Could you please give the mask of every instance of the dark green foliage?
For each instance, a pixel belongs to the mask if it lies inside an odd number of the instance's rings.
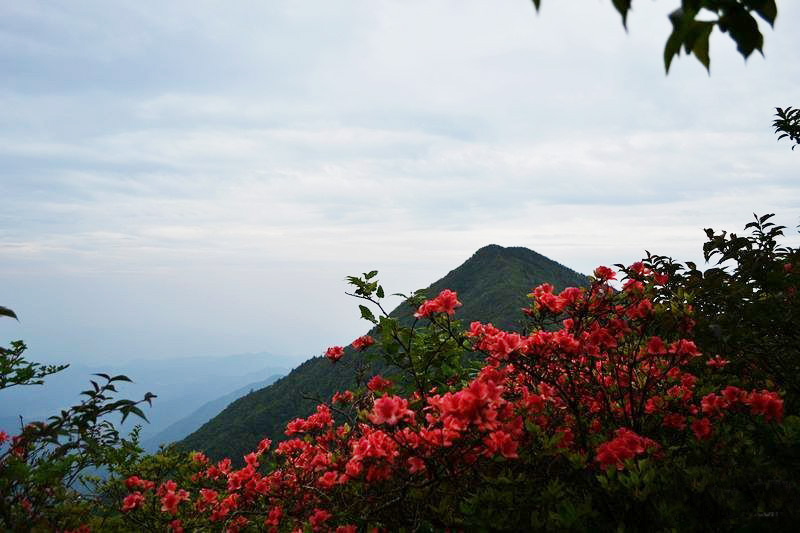
[[[687,54],[692,54],[710,71],[709,42],[710,35],[716,26],[722,33],[727,33],[736,44],[738,52],[746,59],[756,50],[763,53],[763,35],[760,31],[756,16],[773,26],[777,15],[777,6],[775,0],[681,0],[680,6],[669,15],[673,29],[666,42],[664,53],[665,68],[668,73],[673,58],[681,53],[681,48]],[[623,26],[627,27],[627,16],[632,6],[632,0],[612,0],[613,7],[621,14]],[[533,0],[534,6],[539,9],[541,0]]]
[[[704,257],[714,265],[703,271],[693,263],[679,264],[666,257],[649,255],[645,264],[671,272],[671,278],[664,290],[666,294],[679,291],[687,296],[696,311],[697,322],[694,326],[694,337],[702,352],[711,355],[719,354],[730,362],[723,370],[707,374],[707,383],[730,384],[749,389],[779,389],[783,391],[787,415],[782,426],[773,431],[760,430],[758,435],[733,434],[725,436],[732,453],[726,456],[732,462],[729,468],[717,469],[703,494],[706,499],[700,508],[692,509],[692,513],[717,513],[719,522],[757,504],[759,515],[739,516],[739,521],[728,526],[762,530],[770,527],[782,530],[793,527],[800,511],[800,421],[796,415],[800,404],[800,301],[796,293],[800,281],[800,250],[777,243],[786,228],[771,223],[772,214],[756,217],[745,226],[745,235],[705,230],[708,240],[704,246]],[[675,485],[681,481],[677,476],[691,477],[707,468],[699,464],[683,473],[683,465],[674,465]],[[724,492],[714,487],[729,487]],[[781,508],[781,513],[770,512]]]
[[[125,375],[94,374],[100,379],[91,381],[91,388],[81,393],[85,400],[43,421],[31,423],[21,428],[19,434],[15,435],[7,447],[0,449],[0,530],[25,531],[38,528],[42,530],[60,530],[67,526],[76,527],[75,523],[87,510],[73,487],[80,474],[88,469],[124,462],[139,454],[136,430],[131,441],[122,438],[109,416],[120,413],[123,422],[130,414],[147,420],[139,405],[145,402],[149,404],[154,396],[148,392],[142,400],[115,399],[116,383],[130,381]],[[9,348],[0,347],[0,391],[13,386],[42,385],[44,377],[65,369],[67,365],[43,365],[27,361],[24,356],[25,344],[15,340]],[[3,308],[5,316],[16,317],[10,310]]]
[[[777,107],[775,116],[777,117],[772,124],[775,129],[775,133],[780,133],[778,140],[788,137],[790,141],[794,142],[792,150],[798,145],[800,145],[800,109],[795,109],[788,107],[784,109]]]
[[[691,262],[681,265],[661,256],[649,256],[649,263],[655,267],[668,269],[673,275],[667,290],[679,290],[689,294],[698,316],[694,335],[706,353],[728,354],[731,361],[729,371],[743,386],[754,387],[778,386],[787,392],[787,402],[794,403],[800,400],[800,301],[796,294],[800,273],[800,255],[797,249],[777,245],[785,227],[770,222],[772,214],[759,217],[746,225],[747,235],[706,230],[708,240],[704,246],[705,259],[717,263],[703,271]]]
[[[272,385],[239,399],[198,430],[179,443],[182,448],[201,451],[214,458],[230,457],[235,461],[254,448],[263,436],[282,441],[286,423],[291,419],[308,416],[313,410],[317,399],[328,400],[334,392],[354,388],[357,370],[367,364],[363,356],[346,347],[345,356],[335,365],[322,356],[305,362]],[[547,281],[558,289],[586,284],[587,278],[527,248],[489,245],[478,250],[469,260],[423,291],[427,297],[433,297],[446,288],[456,291],[464,305],[457,310],[457,318],[464,324],[478,320],[513,330],[523,329],[521,308],[530,305],[525,295],[534,287]],[[382,297],[382,289],[373,278],[378,273],[368,272],[361,278],[349,277],[348,281],[356,287],[355,296]],[[414,321],[413,316],[416,306],[405,302],[388,314],[402,326],[408,326]],[[384,371],[387,365],[378,362],[365,371],[371,374]],[[364,306],[362,317],[375,325],[377,318]],[[380,342],[374,327],[370,332]]]
[[[42,385],[46,376],[65,370],[69,365],[42,365],[38,363],[30,362],[25,359],[23,354],[27,347],[23,341],[11,341],[10,349],[0,346],[0,390],[14,386]],[[16,317],[10,309],[2,308],[9,313],[1,313],[6,316]]]
[[[2,306],[0,306],[0,316],[7,316],[16,319],[18,319],[17,315],[12,310]]]

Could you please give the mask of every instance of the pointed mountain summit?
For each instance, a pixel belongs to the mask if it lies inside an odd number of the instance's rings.
[[[343,360],[334,365],[324,357],[312,358],[299,366],[286,376],[267,387],[249,394],[237,400],[195,432],[179,443],[180,448],[201,451],[213,459],[229,457],[235,461],[254,449],[262,438],[268,437],[274,441],[283,440],[286,423],[294,418],[307,416],[313,412],[316,403],[311,398],[329,399],[332,393],[354,387],[355,359],[361,355],[349,351]],[[535,286],[545,282],[553,284],[558,291],[568,286],[581,286],[587,283],[586,277],[527,248],[488,245],[475,252],[471,258],[426,289],[426,295],[432,298],[445,288],[456,291],[463,306],[456,311],[456,318],[466,325],[473,321],[490,322],[503,329],[518,330],[522,322],[521,308],[530,304],[526,296]],[[414,310],[404,303],[391,312],[391,316],[401,319],[412,316]]]
[[[587,282],[586,277],[544,256],[524,247],[503,247],[494,244],[478,249],[471,258],[426,289],[428,297],[435,297],[442,289],[449,289],[458,293],[459,299],[464,305],[457,310],[456,317],[467,325],[472,321],[490,322],[503,329],[518,330],[523,316],[519,309],[530,305],[526,295],[536,286],[545,282],[553,284],[559,290],[569,286],[582,286]],[[404,306],[400,306],[392,314],[406,310]]]

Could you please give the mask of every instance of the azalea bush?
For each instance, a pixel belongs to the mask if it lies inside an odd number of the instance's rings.
[[[229,458],[213,462],[198,451],[185,458],[173,451],[121,469],[107,488],[128,527],[136,529],[317,531],[479,529],[686,529],[788,526],[796,513],[798,420],[786,410],[784,379],[741,350],[756,345],[756,339],[726,337],[726,343],[713,343],[710,332],[724,332],[725,307],[714,308],[715,272],[699,276],[694,265],[678,265],[667,258],[652,256],[628,266],[596,268],[588,286],[555,292],[547,283],[532,289],[526,333],[510,332],[477,321],[464,328],[458,321],[459,295],[447,289],[429,300],[413,296],[414,321],[407,323],[390,317],[382,307],[384,292],[373,272],[349,279],[365,319],[376,325],[375,336],[358,337],[351,347],[384,361],[385,375],[376,375],[355,390],[341,391],[319,404],[314,415],[287,423],[286,440],[274,444],[266,439],[235,468]],[[711,233],[706,255],[720,254],[736,266],[719,268],[732,278],[715,289],[736,294],[743,282],[750,291],[741,306],[780,302],[779,314],[796,306],[794,298],[796,250],[774,248],[782,229],[769,226],[768,218],[758,220],[747,242]],[[773,286],[753,282],[755,264],[766,273],[779,272]],[[333,365],[346,356],[344,347],[334,345],[325,352]],[[760,258],[751,265],[746,258],[754,253]]]
[[[358,386],[321,399],[313,415],[287,422],[284,441],[264,440],[245,457],[212,460],[199,452],[187,454],[173,447],[149,456],[111,441],[97,440],[89,459],[109,466],[112,475],[91,495],[92,508],[80,507],[65,485],[18,483],[5,499],[15,525],[34,518],[42,524],[58,524],[43,510],[77,508],[71,523],[102,531],[264,531],[457,530],[663,530],[788,528],[797,518],[800,429],[795,388],[798,380],[797,310],[798,250],[777,244],[784,230],[765,216],[748,225],[746,236],[707,231],[706,258],[719,263],[706,270],[650,254],[640,263],[597,268],[585,286],[556,291],[547,283],[531,289],[528,306],[519,312],[527,324],[521,331],[507,331],[485,322],[459,323],[459,295],[447,289],[429,298],[417,293],[406,298],[410,319],[392,318],[384,308],[384,292],[375,271],[348,278],[362,315],[375,328],[346,347],[333,345],[324,352],[333,366],[356,353],[379,364],[380,374],[370,375],[358,364]],[[50,465],[54,456],[31,462],[31,443],[22,451],[19,440],[5,443],[0,476],[7,484],[16,465]],[[113,407],[137,414],[132,403]],[[93,392],[104,397],[107,390],[98,384]]]

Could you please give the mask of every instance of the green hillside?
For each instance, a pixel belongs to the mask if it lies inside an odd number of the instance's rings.
[[[334,392],[353,387],[354,371],[359,355],[348,351],[346,356],[335,365],[322,356],[310,359],[270,386],[247,395],[234,402],[195,432],[179,443],[182,448],[202,451],[212,458],[232,457],[235,461],[254,448],[265,435],[275,441],[285,438],[283,432],[286,422],[297,417],[305,417],[313,411],[315,403],[307,397],[329,398]],[[458,309],[456,317],[466,324],[474,320],[492,323],[499,327],[515,330],[521,325],[521,308],[529,305],[525,296],[534,286],[546,282],[551,283],[558,289],[586,284],[586,277],[527,248],[490,245],[480,249],[466,262],[426,289],[427,296],[433,297],[445,288],[456,291],[463,306]],[[391,313],[395,318],[410,317],[414,310],[402,304]]]

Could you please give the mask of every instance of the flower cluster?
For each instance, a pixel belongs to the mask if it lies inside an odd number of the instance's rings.
[[[620,428],[615,431],[614,438],[598,446],[595,459],[601,466],[601,468],[606,469],[612,466],[621,471],[624,467],[624,462],[646,452],[648,450],[658,449],[658,444],[651,439],[640,436],[626,428]]]
[[[337,362],[344,354],[344,348],[340,346],[334,346],[327,348],[325,356],[333,362]]]
[[[375,342],[373,338],[368,335],[364,335],[354,340],[351,344],[354,350],[358,351],[362,351],[366,349],[370,346]]]
[[[446,313],[450,316],[453,316],[456,308],[462,306],[461,302],[457,298],[457,294],[449,289],[446,289],[440,292],[438,296],[431,300],[427,300],[420,305],[414,316],[418,318],[424,317],[428,317],[436,313]]]
[[[783,401],[775,391],[748,391],[732,386],[700,391],[698,371],[712,372],[724,366],[721,356],[706,359],[687,333],[690,316],[676,316],[680,328],[664,330],[662,313],[677,313],[656,302],[652,287],[666,284],[669,277],[634,263],[620,292],[608,285],[617,275],[605,266],[595,270],[595,279],[586,289],[568,288],[557,293],[552,285],[542,284],[531,291],[530,317],[547,316],[562,324],[559,330],[534,329],[530,334],[506,331],[475,321],[458,341],[459,345],[485,358],[484,366],[459,384],[443,383],[405,396],[393,393],[403,386],[377,375],[361,390],[335,393],[329,405],[321,403],[310,416],[289,421],[285,433],[290,439],[280,442],[267,460],[269,441],[244,458],[244,467],[235,469],[229,459],[212,464],[201,454],[193,455],[194,488],[185,490],[168,480],[154,493],[154,483],[131,475],[125,483],[129,492],[122,502],[123,511],[141,514],[149,497],[158,501],[160,511],[177,524],[225,523],[228,531],[236,531],[254,522],[270,530],[291,529],[354,531],[353,517],[359,517],[359,528],[381,523],[381,510],[392,504],[391,495],[423,490],[431,492],[442,483],[494,475],[499,465],[527,462],[541,449],[554,456],[587,457],[583,467],[597,475],[626,469],[629,461],[645,454],[657,461],[667,453],[683,453],[716,436],[715,427],[726,422],[731,414],[760,417],[764,423],[779,423],[783,415]],[[452,315],[460,304],[454,292],[446,290],[417,308],[416,317],[429,317],[438,312]],[[325,355],[335,363],[343,354],[343,347],[331,347]],[[351,343],[358,351],[374,343],[367,335]],[[357,514],[347,510],[354,497],[365,502]],[[337,424],[332,412],[340,406],[347,423]],[[663,439],[672,439],[668,450]]]

